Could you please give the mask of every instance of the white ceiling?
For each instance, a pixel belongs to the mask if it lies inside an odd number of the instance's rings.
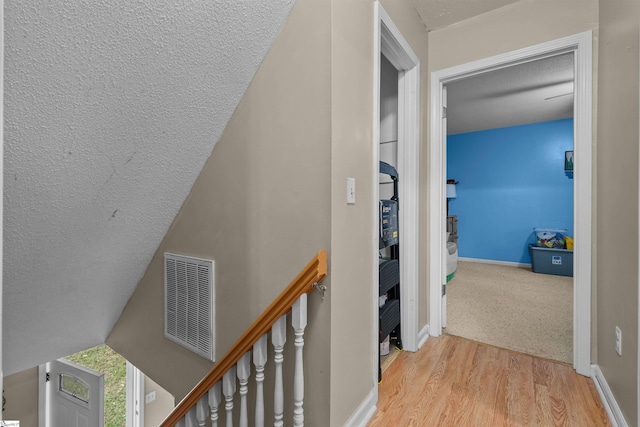
[[[573,98],[572,94],[573,68],[572,53],[514,66],[486,73],[447,84],[448,96],[447,124],[449,134],[469,132],[573,117]],[[411,0],[428,30],[433,31],[515,3],[521,0]]]
[[[564,54],[508,67],[452,82],[446,85],[448,98],[447,119],[448,134],[453,134],[568,118],[573,116],[573,80],[574,74],[573,53]]]
[[[426,27],[429,31],[436,30],[465,20],[516,2],[520,0],[411,0]]]
[[[113,327],[257,69],[290,12],[295,0],[185,1],[160,2],[149,0],[48,1],[29,0],[5,3],[4,174],[4,282],[3,351],[5,375],[102,343]]]

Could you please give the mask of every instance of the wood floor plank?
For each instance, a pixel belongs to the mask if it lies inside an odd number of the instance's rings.
[[[456,370],[458,384],[452,385],[452,396],[448,406],[452,408],[450,415],[452,425],[469,425],[472,421],[474,414],[483,409],[478,407],[479,403],[475,396],[479,388],[482,387],[481,378],[476,368],[478,364],[478,344],[470,341],[468,346],[459,349],[466,353],[463,363]]]
[[[420,389],[418,394],[425,397],[419,409],[422,417],[429,419],[437,419],[437,414],[442,414],[451,394],[451,383],[447,380],[451,374],[451,362],[457,343],[448,343],[450,344],[443,348],[443,353],[439,360],[439,364],[435,367],[431,376],[424,381],[424,387]]]
[[[536,425],[543,426],[553,426],[553,413],[552,415],[549,402],[551,397],[549,396],[548,389],[545,385],[534,383],[534,397],[536,405]]]
[[[523,426],[531,425],[532,413],[531,406],[534,401],[530,392],[533,383],[532,379],[532,375],[529,375],[530,369],[526,366],[526,362],[517,354],[509,354],[508,359],[506,393],[506,402],[508,418],[518,425]]]
[[[468,424],[468,414],[473,413],[477,401],[473,398],[478,384],[477,378],[467,375],[473,365],[477,346],[474,342],[462,342],[457,346],[456,353],[456,357],[451,358],[449,366],[450,373],[449,377],[451,382],[450,391],[444,407],[452,408],[448,411],[441,412],[439,420],[439,425],[464,425]]]
[[[599,415],[605,415],[606,421],[606,413],[593,384],[592,380],[581,376],[573,377],[574,372],[571,367],[560,364],[552,364],[551,390],[554,390],[554,397],[563,399],[566,403],[566,411],[570,425],[596,426],[605,425]],[[591,412],[578,411],[577,408],[589,408],[588,402],[596,402],[596,404]]]
[[[418,353],[402,352],[395,361],[385,372],[379,388],[378,410],[368,425],[369,427],[404,426],[545,426],[610,426],[606,412],[591,380],[576,374],[570,366],[565,365],[447,335],[430,339]]]
[[[429,401],[429,394],[423,379],[431,378],[433,383],[442,376],[442,372],[433,372],[436,368],[443,370],[440,358],[443,354],[448,354],[444,351],[445,341],[433,344],[433,351],[418,359],[410,357],[403,351],[397,359],[385,372],[379,385],[379,395],[383,394],[390,397],[384,401],[380,400],[378,404],[378,412],[375,417],[382,417],[386,420],[395,420],[404,422],[407,417],[406,411],[415,403],[412,394],[419,390],[424,398],[422,402]],[[382,422],[379,426],[386,426]]]

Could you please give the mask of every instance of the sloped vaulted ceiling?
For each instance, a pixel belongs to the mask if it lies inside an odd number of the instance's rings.
[[[159,2],[148,0],[47,1],[26,0],[5,3],[4,336],[4,370],[6,375],[103,342],[128,300],[257,69],[292,8],[294,0],[183,1]]]

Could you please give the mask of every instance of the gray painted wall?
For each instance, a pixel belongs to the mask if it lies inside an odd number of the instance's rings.
[[[163,280],[162,257],[165,251],[215,260],[216,300],[216,357],[219,361],[235,341],[320,249],[327,249],[331,257],[330,186],[331,123],[330,118],[330,1],[299,0],[260,67],[199,176],[107,341],[110,346],[122,354],[180,401],[212,366],[210,362],[163,337]],[[305,375],[308,386],[306,390],[305,421],[311,425],[328,425],[330,324],[332,294],[330,277],[324,280],[329,289],[324,301],[317,292],[309,295],[308,324],[305,336]],[[293,364],[288,363],[286,385],[290,385]],[[285,360],[292,360],[291,354],[285,354]],[[267,383],[265,390],[273,390]]]
[[[597,259],[597,274],[596,278],[598,319],[597,324],[597,361],[629,426],[638,425],[638,238],[638,184],[639,80],[640,70],[639,47],[640,3],[634,0],[612,2],[599,0],[600,19],[598,72],[597,165]],[[622,356],[618,356],[615,351],[615,325],[622,329]]]

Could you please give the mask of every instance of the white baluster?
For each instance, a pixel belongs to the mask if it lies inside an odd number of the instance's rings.
[[[282,366],[284,358],[283,355],[283,350],[286,339],[286,315],[284,315],[275,322],[272,328],[272,341],[275,351],[274,359],[275,365],[275,379],[274,402],[274,427],[281,427],[285,424],[283,422],[284,402],[283,381]]]
[[[295,339],[294,343],[295,347],[294,385],[293,393],[294,395],[294,414],[293,418],[295,427],[302,427],[304,424],[304,412],[303,408],[304,396],[303,350],[304,342],[304,331],[307,324],[307,294],[303,294],[293,305],[292,316],[292,325],[294,329]]]
[[[208,413],[207,406],[207,396],[205,395],[197,402],[196,407],[196,417],[198,424],[199,427],[205,427],[206,423],[207,411]]]
[[[248,394],[248,379],[250,375],[251,367],[250,368],[251,352],[247,351],[240,359],[237,364],[237,375],[240,386],[239,392],[240,396],[240,416],[239,427],[248,427],[247,392]]]
[[[196,412],[196,408],[192,407],[189,411],[185,417],[185,427],[197,427]]]
[[[226,427],[233,427],[232,415],[233,407],[234,407],[233,400],[233,396],[236,391],[236,366],[232,366],[223,376],[223,393],[225,397],[226,421]]]
[[[211,413],[211,423],[212,427],[218,427],[218,408],[221,402],[221,387],[222,385],[220,381],[217,381],[214,385],[208,392],[208,401]]]
[[[267,334],[265,334],[253,345],[253,360],[256,371],[256,396],[255,419],[255,427],[264,427],[264,398],[263,385],[265,376],[264,373],[264,369],[267,358]]]

